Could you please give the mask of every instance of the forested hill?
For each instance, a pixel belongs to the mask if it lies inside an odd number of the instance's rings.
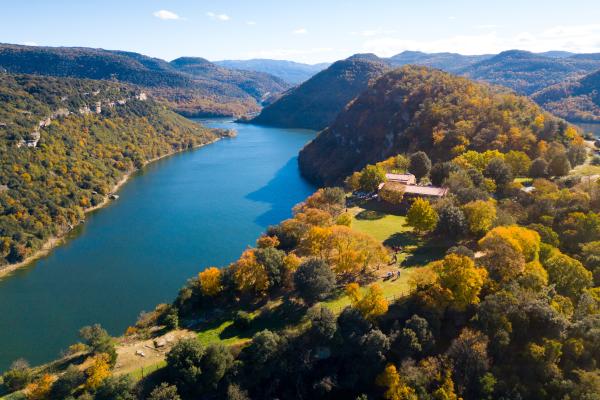
[[[600,122],[600,68],[599,70],[578,80],[566,82],[551,86],[533,94],[533,99],[540,104],[553,113],[569,120],[585,122]]]
[[[216,66],[211,71],[219,68],[219,73],[202,74],[198,73],[191,74],[180,70],[166,61],[131,52],[87,48],[22,46],[9,44],[0,44],[0,70],[16,73],[109,80],[131,83],[144,87],[154,95],[168,101],[172,108],[186,115],[238,115],[258,111],[260,99],[270,92],[284,90],[288,86],[273,76],[245,71],[229,70]]]
[[[435,160],[448,160],[470,149],[480,151],[495,149],[505,152],[513,149],[534,153],[539,141],[560,140],[567,124],[545,112],[530,100],[499,88],[481,84],[437,70],[414,66],[400,68],[384,75],[350,104],[348,108],[338,116],[333,124],[322,132],[300,152],[299,161],[302,173],[311,180],[320,184],[338,183],[345,177],[368,164],[377,162],[398,153],[424,150]]]
[[[580,54],[560,58],[547,56],[519,50],[509,50],[454,72],[470,78],[508,87],[522,94],[528,95],[549,86],[578,78],[600,68],[600,57],[595,54]]]
[[[253,123],[283,127],[312,129],[319,130],[328,126],[350,101],[367,88],[370,81],[382,75],[389,68],[387,63],[373,55],[356,55],[347,59],[336,62],[299,86],[290,90],[274,103],[264,108],[260,115],[253,119]]]
[[[261,72],[270,74],[279,78],[290,84],[298,84],[307,80],[317,73],[328,67],[329,63],[307,64],[284,60],[258,59],[252,59],[250,60],[225,60],[213,62],[216,64],[228,68],[251,71]]]
[[[170,62],[171,66],[180,71],[191,75],[199,79],[209,79],[233,85],[241,89],[259,101],[260,101],[270,94],[282,92],[291,86],[281,79],[269,74],[263,72],[247,71],[226,68],[215,64],[203,58],[195,57],[181,57]]]
[[[208,130],[174,113],[136,88],[113,82],[64,78],[40,77],[0,73],[0,266],[21,261],[39,249],[48,238],[62,235],[83,219],[85,210],[103,202],[113,186],[129,172],[144,165],[149,160],[180,150],[207,143],[218,138],[220,133]]]

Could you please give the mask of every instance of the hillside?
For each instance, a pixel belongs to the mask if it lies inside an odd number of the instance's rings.
[[[212,80],[225,83],[236,87],[249,94],[258,101],[260,101],[271,94],[282,92],[290,86],[281,79],[266,73],[225,68],[198,57],[181,57],[170,62],[170,65],[179,71],[189,74],[199,79],[208,80]]]
[[[418,65],[441,69],[450,72],[454,72],[476,63],[492,57],[492,55],[463,55],[455,53],[450,53],[446,52],[440,53],[426,53],[418,51],[405,51],[387,59],[390,64],[396,67],[407,65]]]
[[[329,63],[307,64],[284,60],[258,59],[252,59],[248,60],[221,60],[213,63],[228,68],[249,71],[263,72],[277,77],[290,84],[298,84],[304,82],[317,73],[328,67]]]
[[[382,74],[389,68],[387,64],[373,55],[356,55],[347,59],[336,62],[325,70],[320,72],[299,86],[288,91],[279,99],[262,110],[261,114],[252,120],[252,123],[291,128],[303,128],[319,130],[325,128],[348,103],[368,87],[369,82]]]
[[[555,84],[562,83],[566,80],[576,79],[595,70],[600,68],[600,60],[594,55],[575,55],[568,57],[552,57],[519,50],[510,50],[456,71],[459,74],[470,78],[508,87],[521,94],[529,95],[544,88]]]
[[[381,77],[336,118],[335,122],[322,132],[300,152],[299,161],[302,173],[311,180],[320,184],[338,183],[345,177],[368,164],[380,161],[394,154],[422,150],[427,151],[433,160],[446,160],[469,149],[481,151],[491,149],[506,151],[516,148],[533,150],[540,139],[548,140],[558,137],[565,124],[549,115],[544,115],[540,108],[528,99],[484,84],[480,84],[436,70],[413,66],[394,70]]]
[[[19,263],[36,252],[48,239],[61,236],[84,219],[84,211],[103,204],[114,188],[129,173],[155,158],[216,140],[221,134],[206,129],[170,111],[137,88],[113,82],[6,74],[0,75],[0,272],[6,264]]]
[[[600,70],[599,70],[580,79],[551,86],[541,90],[533,94],[531,97],[549,111],[559,116],[572,121],[583,122],[600,122]]]
[[[238,115],[259,110],[258,102],[266,93],[285,89],[286,85],[275,77],[239,71],[231,71],[215,66],[204,75],[198,71],[193,74],[182,71],[166,61],[131,52],[71,47],[43,47],[0,44],[0,69],[13,73],[109,80],[114,80],[139,85],[156,96],[165,100],[176,110],[187,115]]]

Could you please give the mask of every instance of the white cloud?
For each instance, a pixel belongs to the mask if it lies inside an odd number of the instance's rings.
[[[448,20],[455,20],[458,18],[455,16],[450,16],[449,15]]]
[[[178,20],[182,19],[180,16],[175,13],[171,11],[165,10],[160,10],[153,13],[154,16],[162,20]]]
[[[253,26],[257,24],[255,21],[246,21],[246,24],[250,26]]]
[[[213,12],[207,12],[206,15],[212,19],[214,20],[223,21],[229,21],[230,19],[230,17],[226,14],[217,14]]]
[[[292,31],[293,34],[300,35],[307,34],[308,32],[306,28],[299,28]]]
[[[23,45],[28,46],[38,46],[38,44],[36,42],[32,41],[27,41],[23,43]]]
[[[391,56],[406,50],[418,50],[426,52],[439,52],[446,51],[467,54],[479,54],[496,53],[511,49],[519,49],[540,52],[552,50],[560,50],[576,52],[600,52],[600,24],[590,24],[592,25],[559,26],[538,32],[522,32],[509,36],[501,36],[495,31],[480,34],[462,35],[424,41],[420,40],[407,39],[393,36],[373,37],[364,42],[362,52],[373,52],[381,56]]]

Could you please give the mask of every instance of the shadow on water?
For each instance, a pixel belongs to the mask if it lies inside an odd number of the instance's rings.
[[[302,178],[300,178],[302,182],[292,187],[289,184],[292,179],[298,180],[298,176],[297,156],[290,159],[285,165],[276,172],[271,180],[266,185],[259,189],[246,195],[247,199],[257,202],[265,203],[270,205],[269,209],[256,217],[254,221],[260,226],[265,227],[279,222],[289,214],[290,208],[296,202],[300,195],[310,193],[314,188],[309,182]]]

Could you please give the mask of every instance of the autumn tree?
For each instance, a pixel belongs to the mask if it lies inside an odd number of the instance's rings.
[[[352,306],[360,311],[365,319],[372,320],[386,313],[388,309],[388,303],[383,294],[383,291],[378,284],[374,284],[370,285],[364,294],[361,292],[360,287],[357,283],[351,283],[346,286],[346,294],[349,296]]]
[[[433,262],[432,267],[437,275],[439,284],[445,296],[453,307],[459,310],[463,310],[470,305],[477,304],[480,302],[479,295],[484,284],[487,278],[487,271],[483,268],[477,267],[471,258],[454,254],[449,254],[442,260]]]
[[[269,278],[264,266],[263,266],[257,262],[254,250],[249,249],[245,251],[233,266],[233,275],[236,286],[239,291],[243,293],[252,293],[260,295],[264,294],[269,287]]]
[[[398,182],[386,182],[383,187],[379,190],[378,195],[381,199],[389,203],[394,205],[398,205],[402,202],[404,195],[405,189],[405,185]]]
[[[527,154],[521,151],[512,150],[505,154],[504,160],[510,167],[514,176],[521,177],[528,175],[531,164],[531,160]]]
[[[368,192],[374,192],[378,190],[380,184],[386,181],[386,174],[383,168],[372,165],[367,165],[361,173],[359,181],[361,189]]]
[[[48,399],[54,379],[52,376],[46,373],[41,376],[40,378],[33,382],[28,385],[25,390],[26,395],[28,400],[44,400]]]
[[[385,389],[384,395],[384,399],[389,400],[418,400],[415,390],[408,385],[406,383],[400,376],[396,368],[393,364],[388,364],[383,372],[377,377],[376,382],[377,385]]]
[[[433,230],[436,226],[438,221],[438,215],[434,208],[431,205],[428,200],[419,197],[414,200],[407,214],[407,224],[415,229],[418,234]]]
[[[467,220],[467,224],[470,232],[475,235],[480,235],[484,234],[489,230],[490,230],[496,218],[496,208],[495,203],[491,200],[484,201],[482,200],[476,200],[465,204],[462,208]]]
[[[592,273],[586,269],[579,261],[564,254],[558,252],[543,263],[548,272],[550,282],[555,284],[558,292],[575,300],[581,294],[582,290],[591,286],[593,282],[592,279]]]
[[[490,277],[501,282],[506,282],[517,277],[524,272],[526,263],[534,261],[537,261],[540,248],[541,240],[539,234],[535,231],[529,229],[516,226],[502,226],[494,228],[490,231],[479,241],[479,245],[484,253],[481,261],[486,267],[490,275]]]
[[[86,388],[93,390],[97,389],[104,380],[108,378],[111,374],[110,369],[110,358],[107,354],[101,353],[95,356],[90,367],[86,371],[87,378],[85,384]]]
[[[223,288],[221,281],[221,270],[215,267],[210,267],[199,273],[200,287],[203,295],[211,297],[215,296],[221,292]]]

